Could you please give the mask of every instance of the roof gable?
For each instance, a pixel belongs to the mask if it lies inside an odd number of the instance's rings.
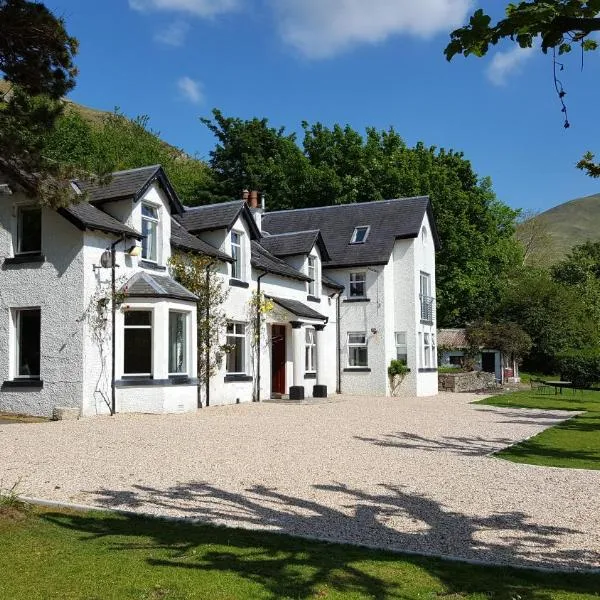
[[[161,165],[153,165],[145,167],[115,172],[110,175],[110,180],[104,184],[96,181],[74,180],[74,184],[81,192],[85,193],[90,203],[97,204],[131,198],[135,201],[139,200],[153,183],[157,181],[166,196],[173,214],[181,214],[184,209],[177,195]]]
[[[429,196],[418,197],[305,209],[280,211],[264,214],[262,218],[263,229],[274,235],[279,234],[319,229],[330,257],[326,267],[337,267],[379,264],[387,264],[396,240],[418,237],[425,214],[429,217],[436,246],[440,247]],[[356,226],[370,226],[369,233],[364,243],[357,244],[350,243]]]
[[[316,244],[319,249],[322,261],[326,262],[331,259],[319,230],[312,230],[308,231],[298,231],[287,233],[263,236],[261,240],[261,245],[267,249],[273,256],[282,257],[297,255],[306,255],[310,253]]]
[[[229,202],[205,205],[193,207],[184,207],[184,211],[178,218],[181,224],[190,232],[195,234],[207,231],[222,229],[230,230],[233,226],[239,217],[243,218],[249,227],[252,239],[259,239],[261,235],[251,212],[244,200],[236,200]]]

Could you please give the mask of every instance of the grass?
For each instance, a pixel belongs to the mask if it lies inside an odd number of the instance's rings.
[[[514,462],[548,466],[600,470],[600,391],[576,391],[575,395],[571,390],[564,390],[562,394],[555,395],[553,391],[549,394],[542,394],[538,391],[531,390],[511,393],[484,399],[477,403],[501,407],[572,410],[585,412],[546,430],[531,438],[501,451],[495,455]]]
[[[266,599],[360,599],[529,600],[599,599],[600,574],[548,573],[497,567],[485,567],[421,557],[400,555],[348,546],[309,541],[280,535],[196,525],[111,514],[33,509],[21,521],[0,516],[0,597],[15,600],[180,600],[209,598],[213,600]]]

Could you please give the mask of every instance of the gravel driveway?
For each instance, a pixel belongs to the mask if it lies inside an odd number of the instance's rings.
[[[600,521],[598,511],[600,472],[519,465],[490,457],[489,453],[532,435],[566,418],[567,412],[496,408],[469,404],[476,396],[442,393],[434,398],[342,398],[330,403],[307,405],[254,404],[211,408],[189,415],[122,415],[52,423],[0,425],[0,479],[5,487],[21,477],[21,494],[50,499],[132,509],[155,514],[183,516],[221,524],[264,529],[388,548],[510,564],[579,568],[600,567]]]

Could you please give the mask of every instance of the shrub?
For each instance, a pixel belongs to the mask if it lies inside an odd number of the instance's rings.
[[[600,348],[585,348],[569,350],[558,354],[555,357],[557,370],[561,375],[561,379],[565,380],[572,381],[575,387],[589,387],[595,383],[600,382]]]
[[[388,368],[388,376],[392,395],[396,395],[398,391],[399,387],[406,375],[410,370],[404,361],[392,359]]]

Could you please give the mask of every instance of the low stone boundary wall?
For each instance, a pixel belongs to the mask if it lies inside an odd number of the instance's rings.
[[[440,391],[461,392],[476,391],[490,387],[496,382],[495,374],[479,371],[473,371],[471,372],[445,373],[438,374],[438,387]]]

